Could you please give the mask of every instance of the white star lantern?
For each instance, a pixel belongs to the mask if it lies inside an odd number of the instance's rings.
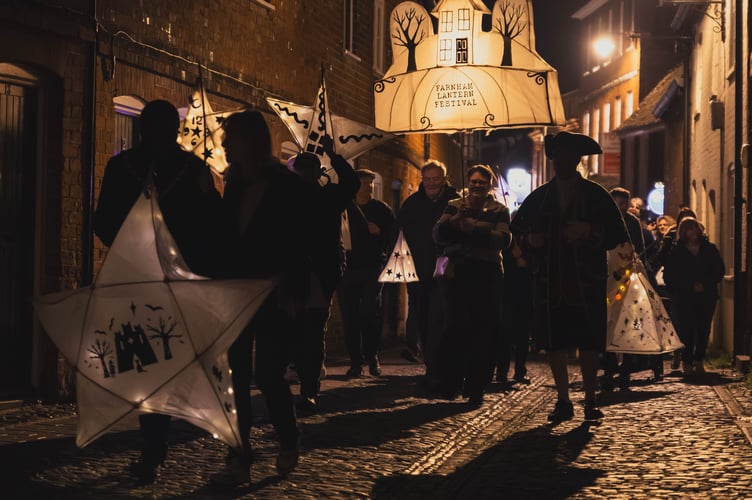
[[[402,229],[400,230],[397,241],[385,267],[379,276],[378,281],[384,283],[406,283],[419,281],[410,249],[403,235]]]
[[[331,162],[324,150],[323,140],[327,138],[332,140],[334,151],[349,162],[370,149],[394,138],[396,136],[367,125],[330,113],[325,82],[322,74],[320,86],[312,106],[298,104],[270,97],[266,99],[271,108],[282,120],[289,130],[301,151],[316,154],[319,158],[329,180],[322,178],[321,183],[337,182],[336,174],[331,167]]]
[[[177,140],[183,150],[193,153],[208,165],[217,174],[223,174],[228,165],[222,144],[222,122],[229,116],[238,111],[217,112],[213,111],[203,86],[199,84],[199,88],[193,92],[185,117],[181,123]]]
[[[273,287],[272,282],[263,280],[211,280],[189,272],[164,222],[155,197],[142,194],[134,205],[119,232],[93,285],[78,290],[44,295],[35,299],[35,309],[44,328],[65,357],[75,368],[79,418],[76,443],[79,447],[86,446],[125,419],[140,413],[162,413],[183,419],[207,431],[231,446],[240,446],[231,380],[226,353]]]

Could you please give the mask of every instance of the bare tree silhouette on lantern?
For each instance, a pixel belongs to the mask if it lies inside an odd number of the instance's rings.
[[[154,335],[148,335],[149,339],[157,339],[161,340],[163,345],[164,359],[167,360],[172,359],[173,356],[170,347],[170,339],[182,337],[182,335],[170,335],[175,328],[177,323],[173,320],[171,324],[167,326],[164,318],[160,316],[159,321],[159,327],[157,328],[149,324],[146,325],[146,329],[156,334]]]
[[[106,357],[113,353],[112,349],[108,342],[97,339],[95,344],[89,346],[86,350],[93,355],[89,356],[90,359],[99,359],[100,362],[103,369],[103,374],[104,378],[109,378],[111,375],[105,360]],[[114,377],[114,370],[112,374]]]
[[[406,11],[402,17],[396,10],[393,14],[393,19],[399,25],[399,29],[391,37],[398,41],[395,44],[404,46],[408,51],[408,63],[406,71],[411,72],[417,70],[416,55],[416,48],[422,42],[426,35],[425,30],[420,28],[424,20],[424,15],[416,16],[416,11],[414,8]],[[409,32],[414,20],[417,23],[412,34]]]
[[[521,23],[520,20],[524,18],[525,14],[523,6],[519,5],[514,6],[511,1],[497,5],[503,17],[495,19],[493,30],[501,34],[503,41],[503,53],[501,66],[512,66],[512,40],[521,34],[523,30],[527,27],[527,23]]]

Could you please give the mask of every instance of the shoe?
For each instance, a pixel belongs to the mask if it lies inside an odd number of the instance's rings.
[[[348,377],[360,377],[363,373],[362,366],[360,365],[353,365],[347,370],[346,375]]]
[[[469,396],[468,400],[468,404],[473,407],[478,407],[482,406],[484,401],[484,397],[483,393],[474,393]]]
[[[572,402],[568,400],[558,400],[555,405],[554,409],[547,417],[549,421],[554,422],[560,422],[572,419],[574,415],[573,406]]]
[[[218,472],[210,476],[210,481],[214,486],[230,487],[234,487],[245,484],[250,483],[250,462],[237,456],[230,456],[227,460],[223,468]]]
[[[693,365],[685,362],[684,364],[683,362],[683,373],[684,377],[691,377],[694,373],[694,369]]]
[[[703,361],[697,361],[695,366],[694,367],[694,373],[697,374],[705,374],[706,372]]]
[[[149,463],[141,459],[130,462],[129,470],[137,479],[139,484],[153,484],[160,475],[162,465],[158,464]]]
[[[378,376],[382,375],[382,371],[380,363],[377,357],[375,357],[369,361],[369,371],[370,375],[374,376]]]
[[[584,420],[598,420],[604,418],[604,415],[600,409],[596,405],[595,401],[586,401],[584,405]]]
[[[662,381],[664,377],[664,374],[661,372],[656,370],[655,369],[653,373],[654,375],[654,381]]]
[[[520,376],[515,375],[514,380],[517,383],[524,385],[529,385],[531,384],[531,380],[525,376],[524,375],[520,375]]]
[[[299,415],[304,416],[309,416],[315,414],[317,410],[317,402],[315,397],[309,396],[307,397],[301,397],[298,401],[298,411]]]
[[[674,353],[672,357],[671,368],[673,370],[678,370],[680,366],[680,358],[679,351],[674,351]]]
[[[280,450],[275,463],[277,473],[281,476],[286,476],[294,470],[298,464],[299,460],[299,449],[297,446],[288,450]]]
[[[409,348],[405,348],[400,353],[403,358],[410,362],[416,363],[419,362],[417,351],[413,351],[413,350]]]

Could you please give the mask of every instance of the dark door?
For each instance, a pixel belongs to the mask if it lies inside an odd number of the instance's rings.
[[[32,309],[34,246],[34,175],[35,163],[34,146],[35,142],[36,90],[0,80],[0,399],[26,394],[31,391],[32,341]]]

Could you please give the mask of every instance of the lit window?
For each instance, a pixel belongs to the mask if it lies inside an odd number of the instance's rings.
[[[614,121],[614,128],[618,128],[621,124],[621,114],[622,112],[621,99],[618,95],[615,100]]]
[[[113,99],[115,114],[115,126],[114,149],[113,153],[117,154],[124,150],[134,147],[138,141],[139,116],[145,104],[143,100],[132,96],[118,96]]]
[[[451,61],[452,53],[452,39],[440,39],[440,60],[443,62],[447,61]]]
[[[627,118],[632,115],[633,111],[634,101],[633,91],[628,91],[626,96],[625,111],[625,115]]]
[[[582,132],[586,135],[590,136],[590,113],[586,112],[583,116]]]
[[[441,11],[441,21],[440,32],[449,32],[453,31],[453,13],[450,11]]]
[[[470,10],[466,8],[458,9],[458,30],[466,30],[464,31],[470,30]]]
[[[611,103],[605,103],[603,107],[603,132],[606,133],[610,132],[611,112]]]

